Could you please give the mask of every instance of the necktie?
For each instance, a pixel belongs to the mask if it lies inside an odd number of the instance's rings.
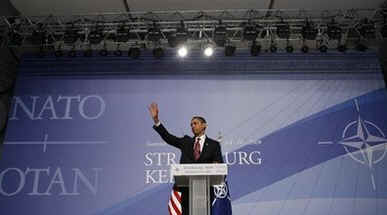
[[[200,138],[197,138],[195,143],[194,146],[194,156],[195,160],[198,160],[200,156],[200,145],[199,141],[200,143]]]

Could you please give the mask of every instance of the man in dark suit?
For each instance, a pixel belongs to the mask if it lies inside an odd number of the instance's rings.
[[[159,134],[164,141],[168,144],[178,148],[182,151],[181,152],[180,163],[223,163],[221,148],[219,142],[209,138],[205,135],[205,131],[207,127],[206,121],[203,117],[199,116],[194,116],[191,121],[191,127],[194,137],[191,137],[186,135],[183,137],[177,137],[169,133],[166,129],[161,123],[158,116],[159,111],[158,107],[156,103],[152,103],[149,108],[150,113],[153,120],[155,124],[153,127]],[[188,215],[189,205],[188,206],[189,201],[188,196],[189,198],[188,188],[178,188],[182,193],[182,209],[183,215]],[[211,190],[211,203],[213,198],[213,193]]]

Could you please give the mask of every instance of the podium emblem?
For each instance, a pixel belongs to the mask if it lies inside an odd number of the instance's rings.
[[[227,187],[225,183],[221,183],[223,184],[217,185],[212,186],[214,187],[214,193],[216,198],[226,198],[228,193],[228,191]]]

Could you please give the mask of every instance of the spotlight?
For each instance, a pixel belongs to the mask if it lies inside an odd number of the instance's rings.
[[[204,51],[204,55],[208,57],[212,56],[214,52],[214,49],[211,47],[209,46],[205,48]]]
[[[78,40],[79,36],[77,30],[73,29],[68,29],[64,34],[64,35],[63,39],[65,44],[72,44],[76,42]]]
[[[129,39],[129,29],[124,26],[121,26],[117,31],[115,37],[115,41],[118,42],[127,42]]]
[[[141,53],[140,48],[136,47],[131,47],[133,48],[130,48],[128,52],[128,56],[134,59],[138,59]]]
[[[318,32],[318,29],[315,28],[313,23],[308,21],[308,19],[305,24],[302,28],[302,32],[301,33],[303,38],[307,40],[315,40],[317,36]]]
[[[176,41],[178,45],[186,42],[188,38],[188,31],[185,27],[183,22],[181,22],[181,27],[177,29],[176,34]]]
[[[376,31],[375,26],[373,22],[368,20],[366,17],[362,22],[360,28],[359,27],[359,32],[364,38],[369,39],[374,39],[375,37],[375,33]]]
[[[156,22],[153,22],[153,27],[149,28],[148,31],[147,36],[148,40],[155,42],[159,41],[162,37],[162,35],[161,31],[157,25]]]
[[[341,39],[342,31],[342,30],[338,24],[333,20],[329,23],[328,22],[327,29],[327,34],[329,38],[329,39],[334,40],[339,40]]]
[[[302,45],[301,51],[304,53],[308,53],[309,49],[309,47],[305,45],[303,47]]]
[[[86,38],[86,33],[84,32],[82,32],[78,34],[78,36],[80,40],[82,43],[85,42]]]
[[[288,39],[290,36],[290,28],[289,24],[282,21],[276,26],[277,28],[277,30],[276,30],[278,37],[284,39]]]
[[[23,41],[23,37],[20,35],[22,34],[20,34],[14,30],[11,30],[9,34],[10,41],[10,45],[14,45],[19,46],[21,45]]]
[[[368,48],[367,46],[362,43],[358,43],[355,47],[356,50],[361,52],[365,52]]]
[[[286,47],[286,52],[288,53],[292,53],[294,50],[293,46],[289,45]]]
[[[188,30],[185,28],[184,23],[185,22],[181,21],[181,26],[178,28],[177,28],[176,32],[171,32],[167,37],[169,45],[173,48],[183,44],[187,41],[188,37]]]
[[[277,48],[275,44],[272,44],[270,47],[270,52],[273,53],[277,52]]]
[[[227,39],[227,31],[226,26],[225,26],[221,24],[215,28],[214,33],[214,40],[217,46],[223,47],[224,46]]]
[[[250,24],[246,26],[243,30],[243,39],[249,41],[255,41],[257,37],[259,32],[258,31],[257,26]]]
[[[94,30],[93,32],[92,30],[88,36],[88,40],[89,40],[91,44],[98,44],[103,40],[104,36],[102,32],[103,31],[98,30]]]
[[[84,57],[91,57],[93,53],[91,48],[90,48],[84,51]]]
[[[319,48],[320,52],[322,53],[326,53],[328,49],[329,48],[325,45],[321,45]]]
[[[47,36],[45,31],[43,29],[39,28],[39,29],[33,31],[31,36],[30,39],[31,43],[35,45],[37,45],[44,44],[46,40]]]
[[[159,59],[164,56],[164,52],[162,48],[160,47],[153,49],[153,56],[158,59]]]
[[[227,45],[225,48],[225,56],[233,56],[235,53],[236,48],[235,46]]]
[[[339,45],[337,48],[338,51],[341,52],[346,52],[347,48],[345,45]]]
[[[105,48],[101,50],[100,49],[99,54],[101,56],[107,56],[108,54],[108,52]]]
[[[254,42],[251,47],[250,52],[252,56],[256,56],[260,53],[261,49],[261,45],[259,45]]]
[[[188,53],[188,51],[186,47],[183,46],[179,48],[178,51],[178,56],[181,57],[186,57]]]

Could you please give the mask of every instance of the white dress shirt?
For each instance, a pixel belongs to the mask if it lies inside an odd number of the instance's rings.
[[[197,140],[197,138],[200,138],[199,145],[200,143],[200,152],[204,151],[203,150],[204,143],[206,138],[206,135],[204,134],[200,136],[195,138],[195,143]]]

